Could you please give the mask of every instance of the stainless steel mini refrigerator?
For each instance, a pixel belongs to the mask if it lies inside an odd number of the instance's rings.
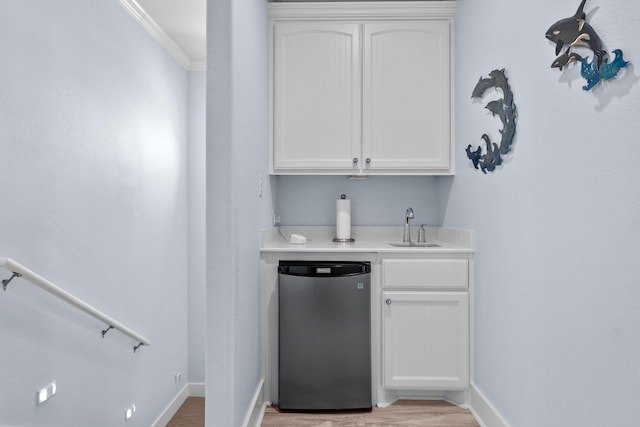
[[[370,262],[279,261],[279,408],[285,410],[335,410],[372,408],[371,351],[370,324],[371,315]]]

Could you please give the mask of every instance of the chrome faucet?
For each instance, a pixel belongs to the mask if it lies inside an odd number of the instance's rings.
[[[405,220],[403,238],[403,242],[407,242],[410,243],[411,241],[410,230],[410,219],[414,219],[414,214],[413,209],[410,207],[406,209],[405,216]]]

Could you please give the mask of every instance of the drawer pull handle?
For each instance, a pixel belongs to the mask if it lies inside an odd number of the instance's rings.
[[[385,303],[388,305],[391,305],[392,304],[392,300],[390,299],[386,299]]]

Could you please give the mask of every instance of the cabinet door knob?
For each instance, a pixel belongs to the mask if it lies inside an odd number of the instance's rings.
[[[356,164],[358,163],[358,158],[356,157],[353,158],[353,163]]]
[[[385,303],[388,305],[391,305],[392,304],[392,300],[390,299],[386,299]]]
[[[371,158],[367,157],[365,161],[366,161],[366,164],[370,164],[371,162]]]

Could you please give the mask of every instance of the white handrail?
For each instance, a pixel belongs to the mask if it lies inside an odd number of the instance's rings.
[[[134,346],[134,354],[139,347],[143,345],[147,346],[151,345],[151,341],[113,319],[61,288],[51,282],[10,258],[0,257],[0,266],[14,273],[10,278],[2,280],[3,287],[6,292],[7,285],[16,277],[22,277],[33,284],[68,303],[73,306],[105,323],[108,327],[102,333],[103,337],[111,329],[115,329],[132,338],[140,344]]]

